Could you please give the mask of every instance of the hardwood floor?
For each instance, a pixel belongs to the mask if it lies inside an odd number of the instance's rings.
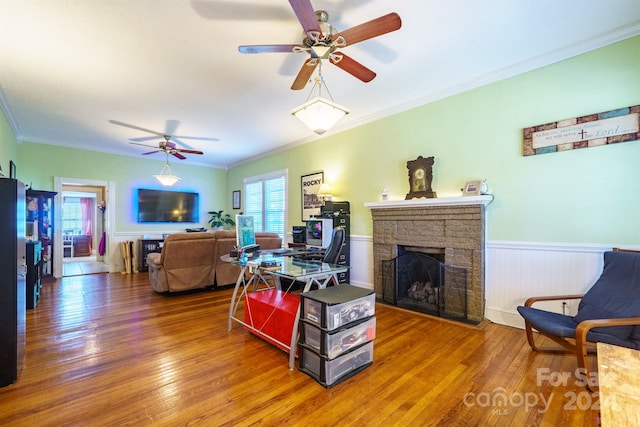
[[[90,257],[83,257],[65,258],[63,261],[63,277],[91,274],[104,273],[109,273],[109,265],[103,262],[97,261],[95,256]]]
[[[146,274],[123,275],[117,273],[70,277],[44,284],[39,305],[27,314],[27,344],[25,366],[16,383],[0,389],[0,425],[22,426],[197,425],[432,426],[597,426],[597,397],[575,382],[576,359],[568,355],[532,354],[526,343],[524,331],[488,323],[475,328],[376,304],[377,328],[373,365],[344,382],[327,390],[299,370],[289,371],[287,354],[247,333],[237,323],[229,333],[226,326],[231,289],[211,290],[168,296],[152,292]],[[558,375],[570,375],[566,385],[558,385]]]

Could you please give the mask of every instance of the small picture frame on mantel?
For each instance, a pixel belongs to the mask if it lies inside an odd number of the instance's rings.
[[[481,184],[482,184],[481,180],[476,180],[472,181],[468,181],[464,186],[462,190],[463,190],[463,196],[471,196],[480,195],[481,193]]]

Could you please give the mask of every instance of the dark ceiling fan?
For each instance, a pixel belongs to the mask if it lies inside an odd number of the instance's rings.
[[[180,153],[194,154],[201,155],[204,153],[198,150],[176,148],[176,144],[170,140],[170,135],[163,135],[164,139],[158,143],[158,149],[149,152],[141,153],[145,155],[153,154],[159,152],[163,152],[167,154],[170,154],[181,160],[186,159],[186,157]],[[131,142],[131,144],[144,146],[147,147],[154,147],[150,145]]]
[[[294,90],[299,90],[304,88],[321,60],[326,58],[333,64],[364,82],[369,82],[375,78],[376,73],[343,53],[337,50],[399,29],[401,25],[400,16],[394,12],[356,26],[338,33],[333,26],[328,23],[328,14],[324,11],[314,11],[310,0],[288,0],[302,26],[306,36],[300,44],[243,45],[238,47],[239,52],[245,54],[268,53],[296,53],[305,52],[310,54],[310,58],[305,61],[291,87]]]
[[[188,145],[181,141],[181,139],[186,139],[210,141],[219,141],[218,138],[183,136],[175,136],[171,135],[177,128],[180,122],[175,120],[167,120],[165,129],[165,133],[155,131],[115,120],[109,120],[110,123],[129,128],[142,131],[153,134],[154,136],[130,138],[131,144],[143,146],[157,149],[141,154],[146,155],[162,152],[166,154],[170,154],[182,160],[187,158],[180,153],[202,155],[202,151],[192,149]],[[142,144],[139,142],[153,140],[159,137],[164,138],[158,142],[157,146]],[[188,148],[180,148],[175,144],[177,143]]]

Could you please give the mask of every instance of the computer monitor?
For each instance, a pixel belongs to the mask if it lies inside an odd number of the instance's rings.
[[[325,249],[329,247],[331,242],[333,229],[333,219],[314,219],[312,220],[306,220],[306,243],[307,247]]]
[[[237,246],[240,248],[244,248],[249,245],[252,245],[256,243],[255,237],[254,224],[254,220],[253,216],[249,215],[236,215],[236,232]]]

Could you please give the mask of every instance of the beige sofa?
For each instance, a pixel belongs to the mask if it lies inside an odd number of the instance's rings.
[[[212,233],[176,233],[168,236],[164,242],[161,253],[152,253],[147,256],[148,271],[152,288],[158,292],[175,292],[206,287],[214,284],[216,239]]]
[[[185,233],[175,233],[168,236],[165,240],[160,253],[152,253],[147,256],[148,271],[152,288],[158,292],[176,292],[216,285],[221,286],[235,283],[240,272],[240,266],[222,261],[220,257],[231,252],[236,243],[235,231],[222,230],[213,232]],[[278,234],[272,233],[256,232],[256,243],[260,245],[261,249],[279,249],[282,245],[282,240]]]

